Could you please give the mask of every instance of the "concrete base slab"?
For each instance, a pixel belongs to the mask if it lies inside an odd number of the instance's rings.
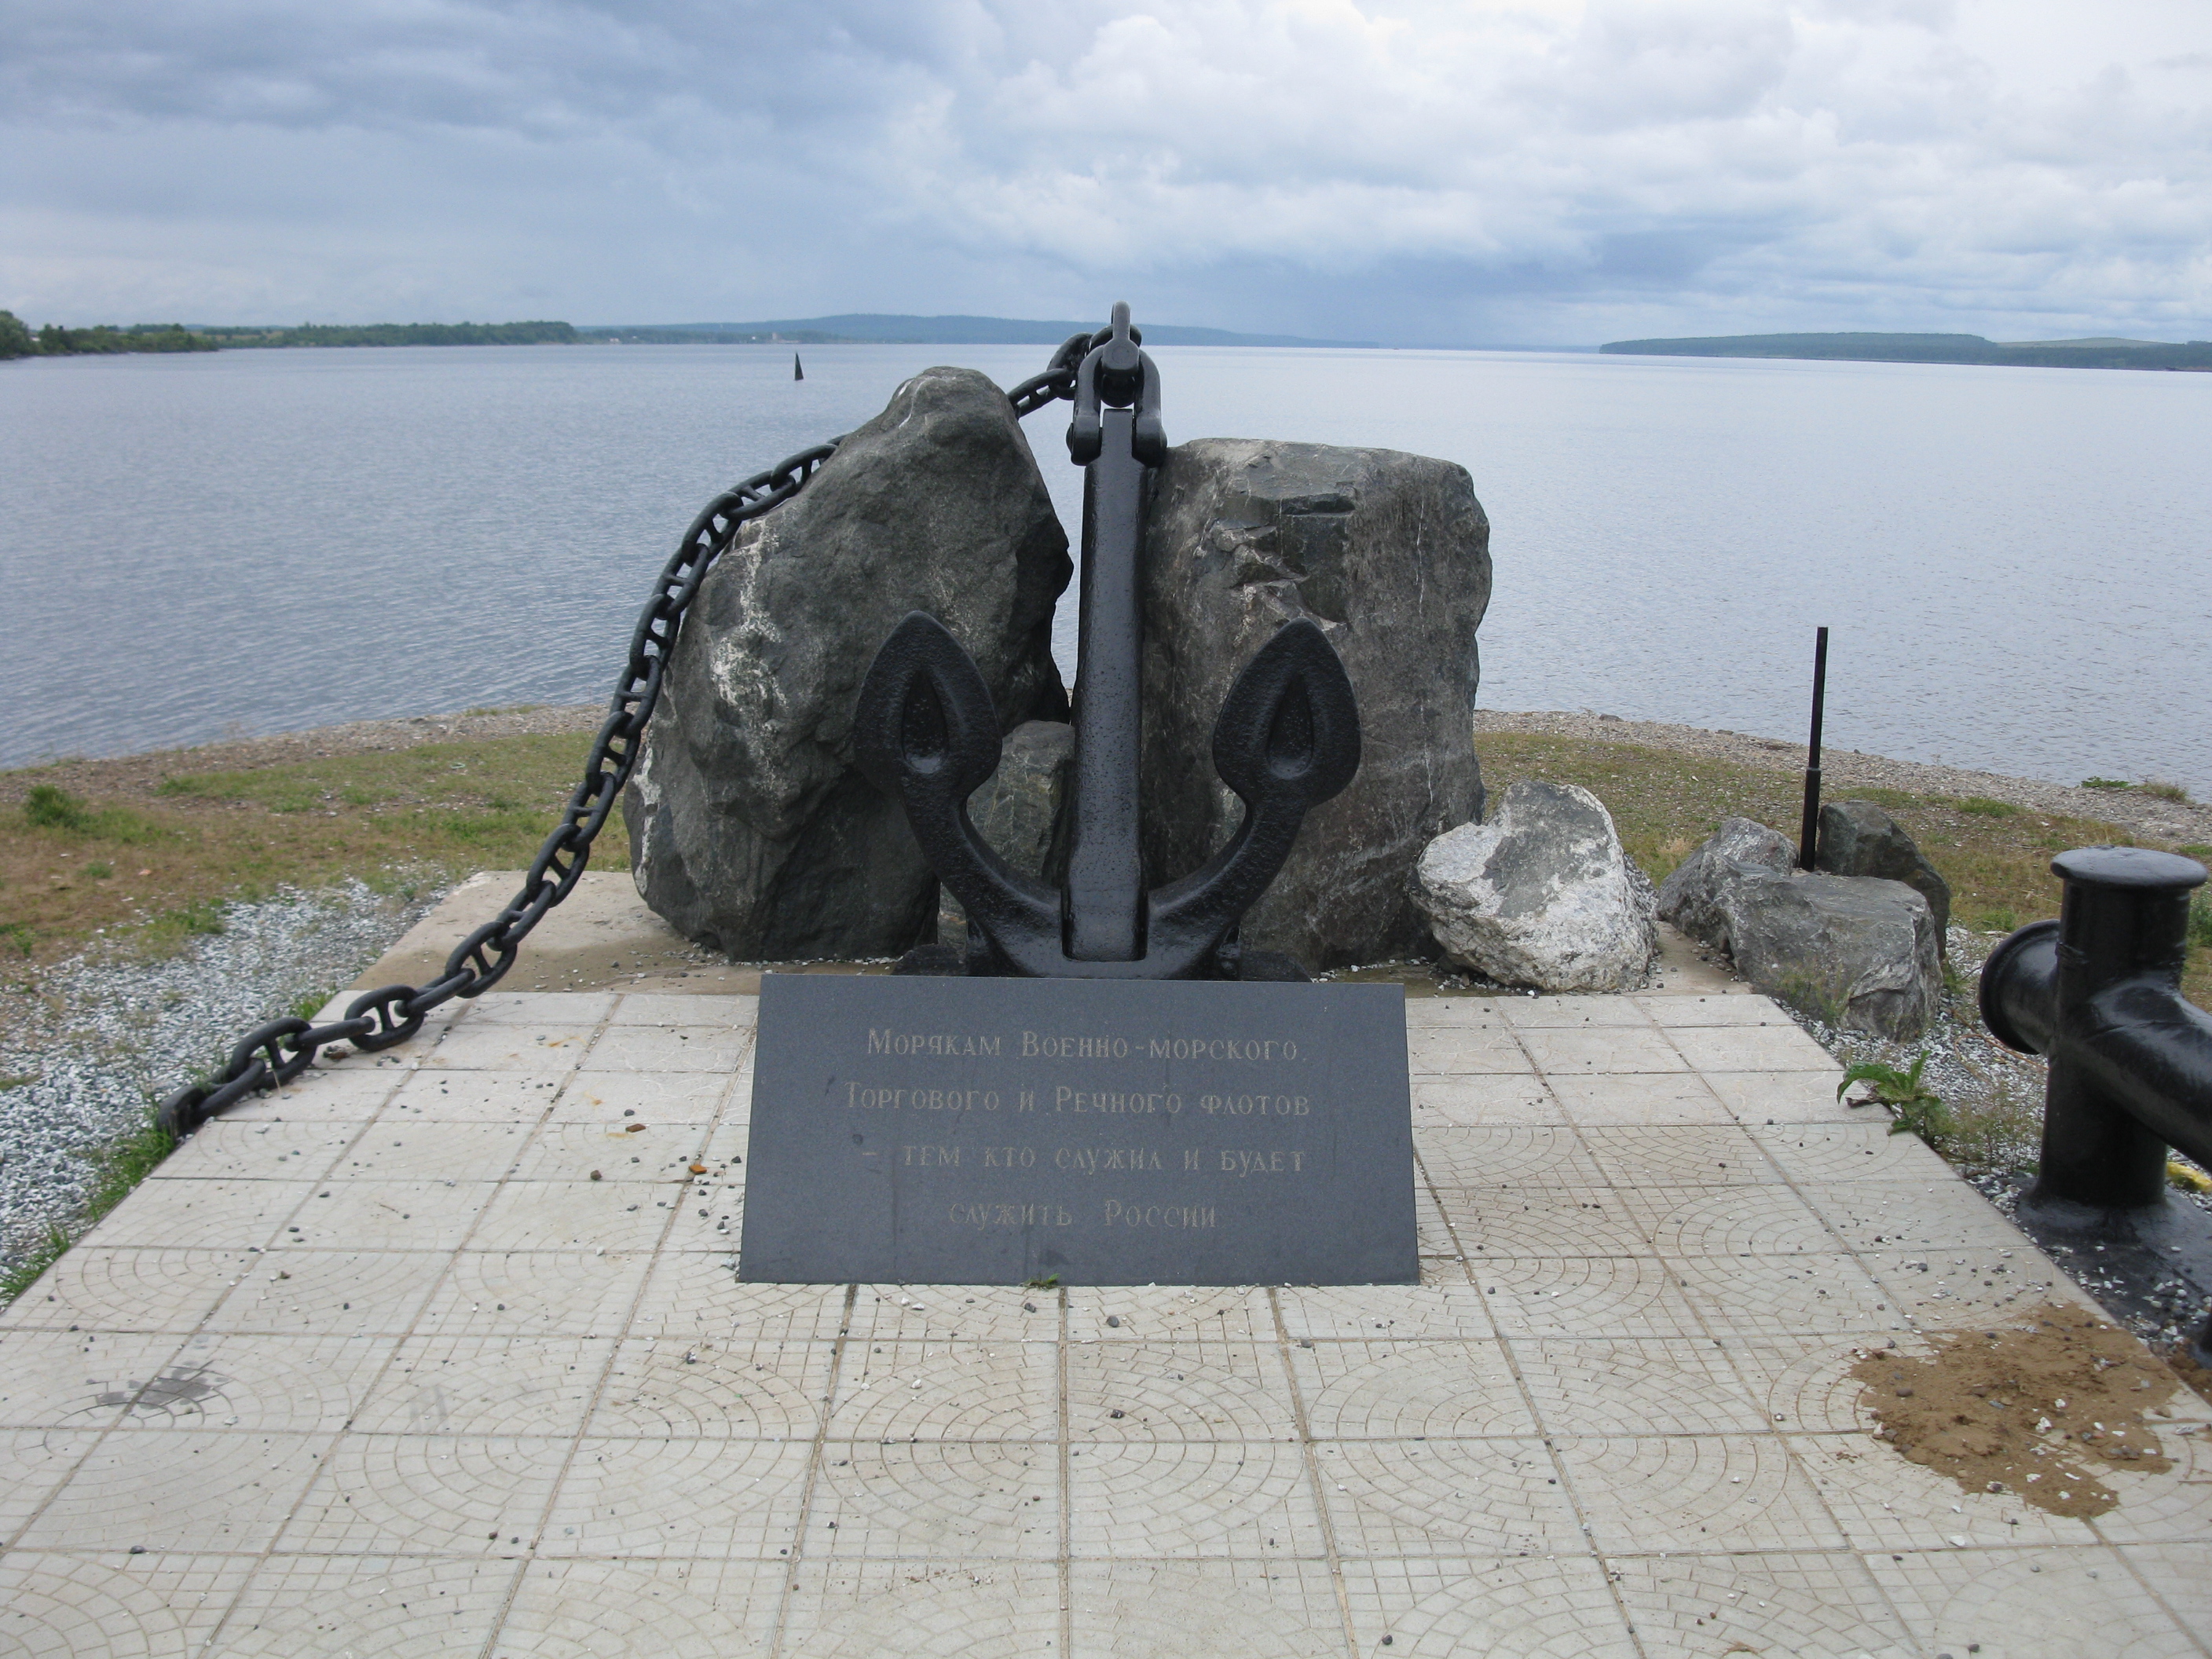
[[[1423,1283],[1374,1288],[746,1285],[736,1281],[756,1000],[742,994],[497,992],[440,1012],[415,1045],[335,1060],[209,1126],[0,1317],[0,1651],[44,1655],[634,1654],[811,1656],[1318,1656],[2202,1655],[2203,1563],[2212,1557],[2212,1416],[2185,1394],[2152,1419],[2169,1472],[2111,1471],[2120,1507],[2091,1522],[1954,1485],[1879,1442],[1850,1369],[1867,1347],[1982,1327],[2071,1291],[2047,1259],[1925,1149],[1835,1103],[1836,1069],[1771,1002],[1737,993],[1410,1001]],[[609,963],[648,960],[613,903],[567,924]]]

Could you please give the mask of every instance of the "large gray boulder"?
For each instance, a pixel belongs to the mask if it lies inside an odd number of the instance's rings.
[[[1577,787],[1523,780],[1508,787],[1489,822],[1463,825],[1432,841],[1418,860],[1411,890],[1448,957],[1499,983],[1559,993],[1618,991],[1642,981],[1659,952],[1654,890],[1626,855],[1609,814],[1593,793]]]
[[[878,646],[911,609],[935,615],[975,658],[1007,732],[1032,718],[1065,720],[1066,702],[1048,647],[1054,604],[1071,573],[1065,536],[1008,399],[986,376],[964,369],[931,368],[901,386],[883,413],[849,435],[800,496],[748,526],[704,580],[672,656],[660,702],[624,802],[635,883],[647,904],[689,938],[739,959],[886,957],[928,935],[935,883],[896,802],[878,793],[854,769],[851,742],[854,696]]]
[[[1942,986],[1932,915],[1923,896],[1902,883],[1875,878],[1756,871],[1723,889],[1718,899],[1736,969],[1759,990],[1807,1015],[1841,1029],[1906,1042],[1921,1037],[1937,1011]]]
[[[1426,921],[1410,897],[1407,883],[1425,846],[1448,827],[1480,817],[1484,795],[1471,726],[1479,673],[1476,634],[1492,592],[1487,522],[1463,467],[1397,452],[1272,441],[1204,440],[1172,448],[1157,481],[1146,546],[1144,816],[1147,878],[1155,884],[1190,872],[1228,841],[1242,817],[1241,802],[1217,780],[1210,758],[1212,726],[1231,682],[1284,623],[1307,617],[1321,627],[1343,660],[1359,704],[1362,766],[1349,787],[1310,816],[1280,875],[1242,923],[1247,947],[1288,954],[1313,969],[1430,952]]]
[[[1882,808],[1871,801],[1848,799],[1824,803],[1820,812],[1816,866],[1836,875],[1875,877],[1901,882],[1919,892],[1929,905],[1940,954],[1944,947],[1952,896],[1947,882],[1923,855],[1907,832]]]
[[[1744,817],[1732,817],[1723,820],[1717,831],[1660,884],[1657,892],[1657,915],[1693,939],[1717,949],[1728,948],[1727,924],[1719,900],[1725,890],[1756,872],[1785,876],[1796,864],[1796,850],[1790,842],[1771,829]]]

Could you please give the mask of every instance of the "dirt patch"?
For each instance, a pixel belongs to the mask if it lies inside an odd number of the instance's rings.
[[[1930,1335],[1931,1358],[1918,1359],[1889,1349],[1870,1351],[1850,1372],[1863,1386],[1862,1402],[1881,1425],[1878,1436],[1913,1462],[1951,1477],[1968,1492],[2006,1492],[2046,1512],[2078,1518],[2094,1517],[2117,1507],[2118,1497],[2097,1477],[2105,1465],[2161,1474],[2172,1468],[2144,1417],[2164,1404],[2179,1387],[2173,1372],[2123,1329],[2078,1307],[2049,1303],[1996,1328]]]
[[[2212,1371],[2197,1364],[2184,1345],[2166,1356],[2168,1364],[2182,1383],[2209,1402],[2212,1402]]]

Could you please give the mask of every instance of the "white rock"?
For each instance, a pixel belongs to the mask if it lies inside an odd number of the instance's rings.
[[[1417,864],[1412,893],[1449,958],[1498,982],[1554,992],[1613,992],[1641,981],[1658,953],[1655,894],[1650,883],[1626,856],[1610,816],[1597,798],[1578,787],[1522,781],[1506,789],[1489,822],[1453,829],[1429,843]]]

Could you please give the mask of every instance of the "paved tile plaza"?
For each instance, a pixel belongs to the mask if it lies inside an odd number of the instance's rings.
[[[1847,1373],[1855,1348],[1978,1323],[2073,1291],[2045,1260],[1923,1146],[1836,1103],[1833,1064],[1769,1002],[1707,994],[1409,1002],[1423,1284],[1358,1290],[753,1287],[734,1282],[755,1002],[744,995],[491,994],[388,1056],[345,1059],[209,1127],[0,1320],[0,1656],[2175,1656],[2203,1654],[2212,1610],[2212,1415],[2185,1393],[2159,1428],[2172,1472],[2108,1475],[2123,1502],[2095,1522],[2060,1519],[1911,1465],[1872,1437]]]

